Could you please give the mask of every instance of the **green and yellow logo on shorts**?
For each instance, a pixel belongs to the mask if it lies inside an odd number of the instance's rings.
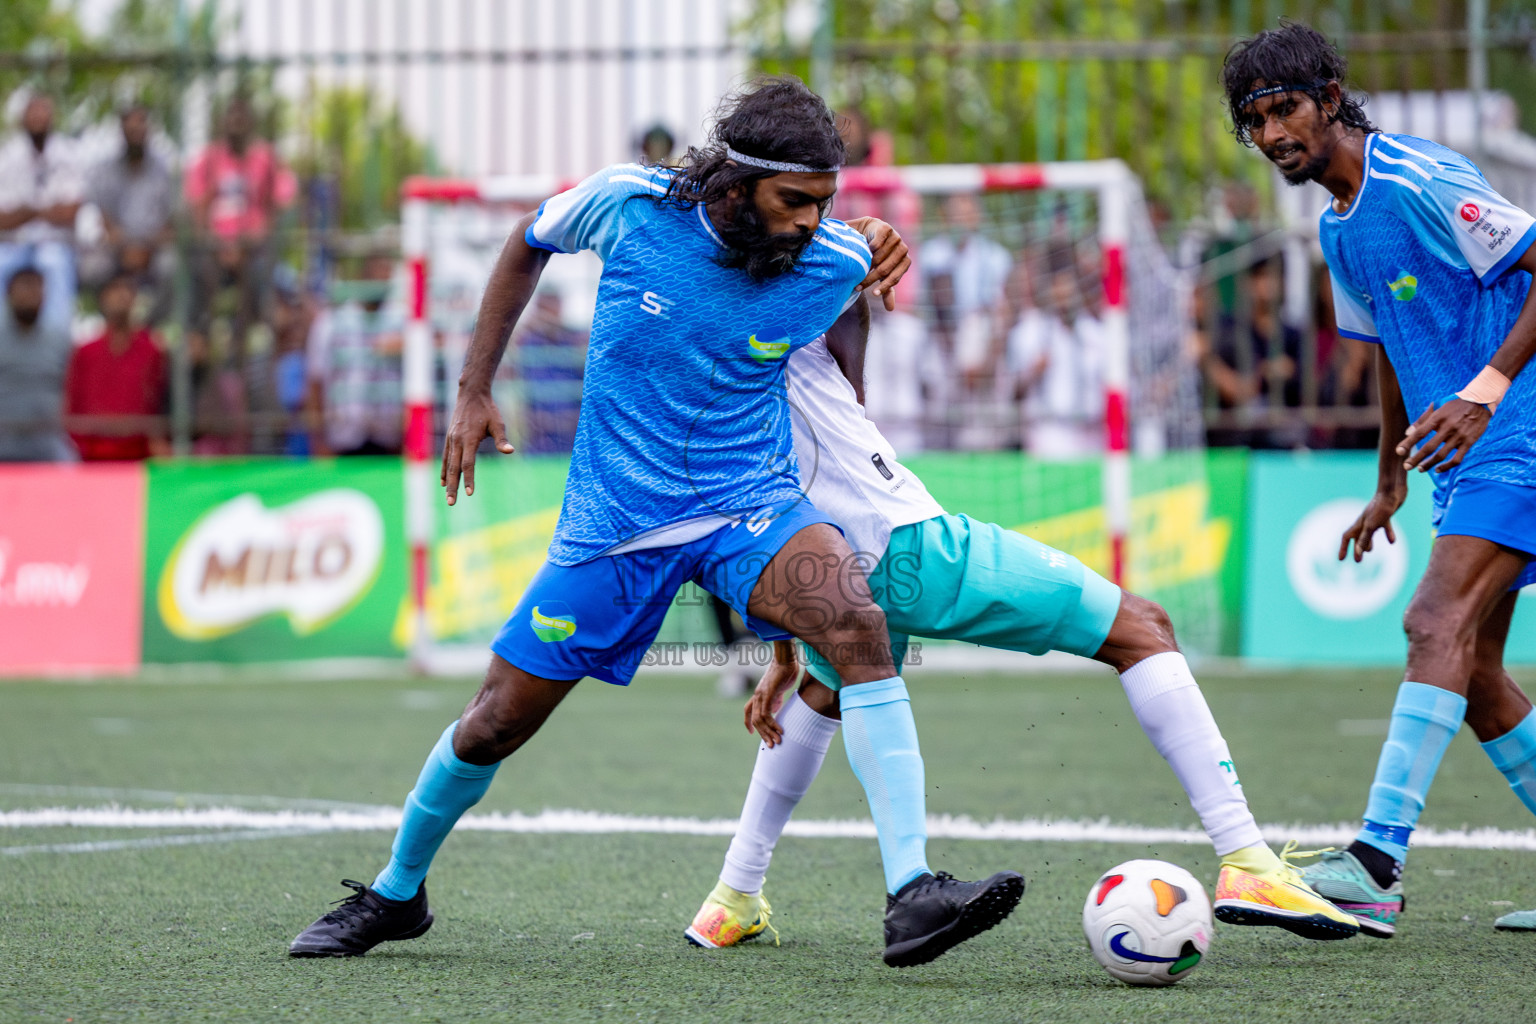
[[[577,626],[575,616],[566,604],[556,601],[534,606],[531,613],[530,625],[537,637],[544,643],[566,641],[575,633]]]
[[[749,353],[752,359],[761,364],[780,359],[788,352],[791,344],[790,339],[786,338],[776,341],[759,341],[754,333],[748,338]]]
[[[1387,284],[1394,298],[1399,301],[1411,301],[1416,295],[1418,280],[1411,274],[1402,270],[1397,279]]]

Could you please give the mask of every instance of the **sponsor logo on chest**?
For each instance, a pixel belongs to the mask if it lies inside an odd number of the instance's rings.
[[[1400,301],[1410,301],[1416,296],[1418,280],[1415,276],[1405,271],[1399,271],[1397,279],[1387,283],[1394,299]]]
[[[762,341],[754,334],[750,335],[747,342],[749,355],[755,362],[762,364],[779,360],[788,352],[791,346],[791,339],[787,337],[772,341]]]

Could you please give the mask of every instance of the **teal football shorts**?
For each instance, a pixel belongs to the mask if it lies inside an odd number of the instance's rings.
[[[868,577],[875,599],[886,615],[896,666],[900,669],[910,637],[955,640],[1038,655],[1054,649],[1091,658],[1104,643],[1120,606],[1121,590],[1071,556],[1024,535],[962,514],[941,516],[894,529],[884,556]],[[812,675],[835,690],[841,685],[829,662],[801,643],[801,652]]]

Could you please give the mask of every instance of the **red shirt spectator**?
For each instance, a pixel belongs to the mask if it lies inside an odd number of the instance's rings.
[[[135,294],[132,279],[120,275],[102,287],[100,303],[108,324],[102,336],[77,349],[70,364],[65,393],[66,413],[71,416],[102,416],[147,417],[161,414],[166,394],[166,359],[146,328],[133,329],[128,321]],[[144,426],[124,422],[122,431],[107,426],[97,427],[102,433],[70,432],[83,460],[142,460],[151,454],[151,431]]]

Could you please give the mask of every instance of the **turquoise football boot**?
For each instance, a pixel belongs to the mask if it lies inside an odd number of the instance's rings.
[[[1380,887],[1358,859],[1346,850],[1318,850],[1319,861],[1300,870],[1308,886],[1340,909],[1354,916],[1363,932],[1376,938],[1390,938],[1395,935],[1397,918],[1403,911],[1406,901],[1400,879],[1385,889]]]
[[[1536,910],[1526,910],[1508,913],[1495,920],[1494,927],[1499,930],[1512,931],[1536,931]]]

